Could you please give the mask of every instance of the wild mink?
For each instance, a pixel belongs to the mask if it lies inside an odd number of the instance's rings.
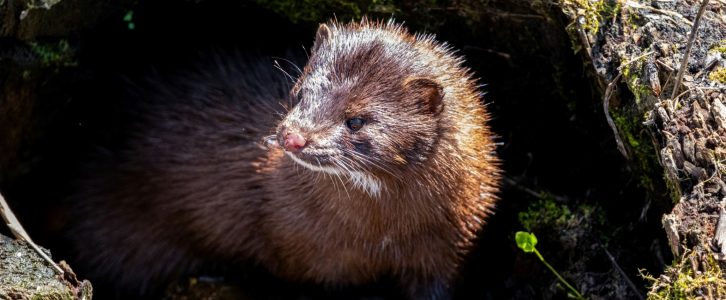
[[[365,21],[347,24],[333,22],[319,27],[309,60],[287,97],[284,82],[258,63],[246,63],[224,57],[172,81],[155,78],[134,87],[135,104],[125,112],[133,118],[124,141],[89,165],[80,193],[73,196],[75,218],[68,231],[77,254],[75,262],[82,265],[91,279],[115,285],[120,291],[138,293],[185,273],[197,271],[216,263],[234,264],[253,263],[284,279],[333,286],[360,285],[387,276],[397,279],[410,299],[446,299],[459,262],[494,205],[499,170],[485,111],[474,79],[447,45],[437,43],[431,35],[410,35],[399,24]],[[280,103],[293,103],[286,113]]]

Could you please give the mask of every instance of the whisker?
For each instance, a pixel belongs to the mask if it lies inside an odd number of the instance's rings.
[[[344,183],[342,178],[341,177],[339,173],[337,173],[335,174],[338,179],[343,187],[344,191],[345,191],[347,196],[349,200],[351,199],[345,183]],[[337,166],[342,167],[336,162],[338,161],[334,161],[334,162]]]
[[[295,68],[299,75],[303,73],[302,69],[296,64],[290,60],[282,57],[272,57],[275,59],[279,59],[284,61],[291,65]]]
[[[397,175],[390,169],[384,166],[381,162],[373,160],[372,158],[366,157],[354,151],[351,151],[346,149],[345,152],[355,158],[381,170],[387,173],[396,179],[401,180],[401,178]]]
[[[292,83],[295,83],[296,81],[296,79],[279,65],[279,62],[276,60],[274,60],[274,64],[273,64],[275,68],[276,68],[282,72],[289,78]]]
[[[331,162],[324,165],[318,157],[313,157],[314,161],[306,161],[291,154],[286,154],[296,162],[296,168],[302,167],[302,168],[313,171],[315,175],[313,184],[319,184],[322,177],[330,182],[324,183],[330,185],[339,192],[344,191],[348,199],[352,199],[349,187],[357,188],[362,190],[372,197],[378,197],[385,186],[379,177],[369,172],[370,168],[374,167],[390,174],[396,179],[401,180],[399,176],[397,176],[382,163],[374,159],[367,158],[357,153],[348,151],[344,149],[327,155],[332,158]],[[337,187],[339,182],[342,187]]]
[[[284,109],[286,113],[289,113],[290,107],[281,102],[278,102],[278,106],[279,105]],[[279,112],[276,113],[280,114]]]
[[[372,164],[372,165],[385,171],[389,171],[390,173],[390,170],[385,167],[384,166],[382,162],[382,161],[375,160],[374,158],[365,156],[354,151],[348,150],[346,149],[347,153],[353,157],[362,161]]]
[[[303,44],[302,46],[301,46],[306,56],[307,60],[311,59],[310,58],[310,55],[308,51]]]
[[[330,181],[333,185],[334,189],[338,190],[337,184],[333,178],[333,174],[331,174],[327,172],[317,172],[319,173],[323,173],[325,177],[326,174],[330,179]],[[320,159],[315,158],[317,164],[319,168],[322,168],[322,166],[319,160]]]

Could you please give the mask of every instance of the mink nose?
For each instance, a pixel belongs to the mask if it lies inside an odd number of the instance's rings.
[[[297,133],[288,133],[285,135],[284,142],[284,147],[286,150],[291,152],[298,151],[306,145],[306,141],[304,137],[301,135]]]

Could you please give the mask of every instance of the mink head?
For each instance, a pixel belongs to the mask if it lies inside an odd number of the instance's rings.
[[[379,193],[385,178],[401,178],[406,170],[420,166],[431,156],[440,137],[444,106],[444,91],[437,79],[436,68],[428,64],[432,59],[430,37],[414,37],[393,23],[381,24],[364,21],[356,24],[343,25],[335,23],[319,27],[309,61],[290,94],[294,106],[277,128],[277,141],[294,161],[310,170],[348,176],[352,182],[372,195]],[[427,39],[425,44],[418,40],[423,38]]]

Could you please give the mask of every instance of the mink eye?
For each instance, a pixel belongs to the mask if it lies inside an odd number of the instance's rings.
[[[350,130],[354,132],[360,130],[363,126],[365,124],[365,120],[364,120],[361,118],[352,118],[345,121],[346,125]]]

